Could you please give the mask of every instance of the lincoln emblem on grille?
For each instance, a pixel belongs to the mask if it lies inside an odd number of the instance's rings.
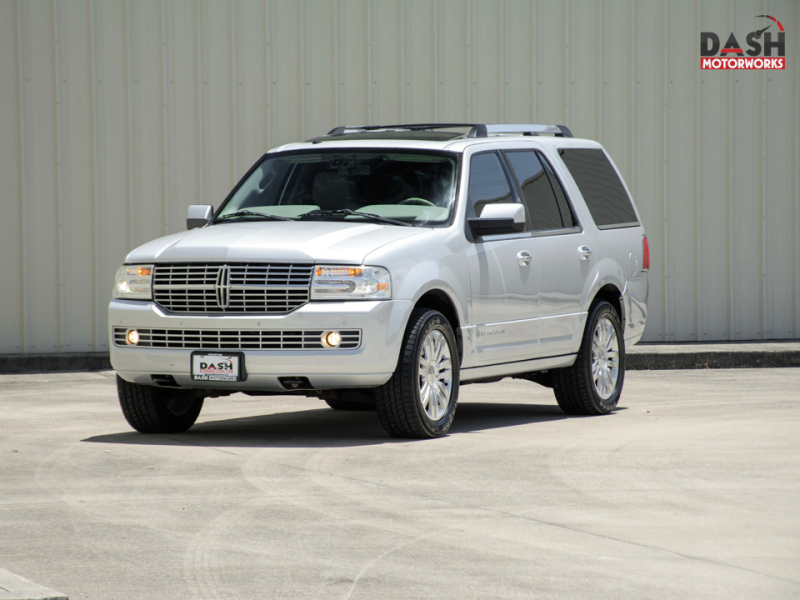
[[[229,265],[224,265],[219,268],[215,285],[216,297],[217,303],[222,310],[227,309],[230,302],[230,269]]]

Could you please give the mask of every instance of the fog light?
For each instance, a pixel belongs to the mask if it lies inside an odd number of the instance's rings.
[[[126,335],[126,340],[128,344],[134,346],[138,344],[140,338],[139,334],[137,330],[131,330],[127,330]]]
[[[321,340],[323,345],[327,348],[336,348],[341,342],[341,336],[339,332],[333,331],[323,333]]]

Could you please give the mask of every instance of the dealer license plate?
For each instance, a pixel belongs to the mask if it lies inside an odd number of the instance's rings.
[[[191,358],[192,366],[191,371],[192,379],[196,381],[214,381],[233,382],[240,381],[241,377],[243,362],[243,355],[240,353],[192,353]]]

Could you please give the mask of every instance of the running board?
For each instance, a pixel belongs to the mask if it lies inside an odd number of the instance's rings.
[[[570,354],[559,356],[523,361],[514,362],[464,369],[460,371],[460,381],[465,383],[471,381],[496,377],[503,377],[544,370],[567,367],[572,365],[576,361],[577,354]]]

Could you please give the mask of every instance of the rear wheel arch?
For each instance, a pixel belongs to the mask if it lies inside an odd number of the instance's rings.
[[[607,283],[598,290],[594,296],[589,306],[589,309],[597,303],[601,301],[608,302],[615,310],[619,318],[621,330],[624,332],[626,327],[626,318],[624,304],[622,297],[622,293],[615,284]]]

